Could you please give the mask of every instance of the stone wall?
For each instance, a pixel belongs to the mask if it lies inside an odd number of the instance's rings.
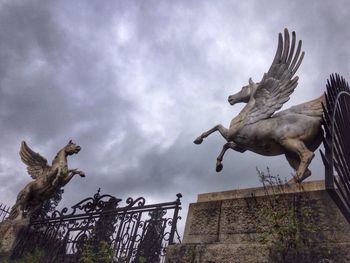
[[[268,225],[265,218],[261,213],[261,205],[265,205],[270,195],[283,196],[284,206],[293,201],[296,195],[307,198],[312,204],[312,208],[316,216],[315,221],[318,231],[317,235],[319,242],[319,246],[326,250],[329,255],[338,255],[337,263],[350,262],[350,226],[324,189],[324,185],[322,181],[304,183],[300,186],[296,184],[286,188],[270,187],[267,196],[264,188],[256,188],[240,190],[235,190],[216,193],[200,194],[197,203],[190,204],[189,211],[187,217],[185,231],[182,244],[174,245],[168,247],[166,263],[236,263],[271,262],[269,256],[269,246],[261,244],[261,238],[267,230]]]

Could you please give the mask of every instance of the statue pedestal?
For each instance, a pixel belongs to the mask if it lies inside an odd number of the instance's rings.
[[[167,250],[166,263],[241,263],[272,262],[270,256],[271,247],[261,242],[261,237],[268,232],[266,229],[267,221],[261,214],[260,205],[266,203],[270,194],[267,195],[263,187],[255,188],[203,194],[198,195],[197,203],[190,204],[182,244],[170,245]],[[335,261],[322,261],[326,262],[350,262],[350,226],[329,196],[324,187],[323,181],[304,182],[301,186],[296,184],[285,188],[281,191],[278,187],[270,187],[269,193],[273,192],[279,196],[286,197],[287,203],[283,204],[288,206],[288,201],[294,196],[307,197],[312,204],[312,210],[317,216],[315,223],[317,230],[317,235],[321,237],[317,245],[321,245],[328,256],[336,255],[340,257]]]
[[[0,258],[4,257],[8,257],[12,255],[13,250],[16,244],[18,238],[22,230],[28,227],[29,223],[29,219],[13,220],[11,220],[7,219],[0,223]]]

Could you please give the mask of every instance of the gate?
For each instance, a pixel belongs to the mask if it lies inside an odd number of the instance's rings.
[[[350,139],[350,91],[349,86],[345,79],[337,74],[330,76],[330,80],[327,81],[326,103],[324,107],[323,125],[325,132],[324,141],[325,153],[321,152],[322,159],[325,166],[325,186],[330,195],[350,224]]]
[[[127,198],[125,206],[120,206],[122,200],[106,194],[100,196],[100,189],[94,196],[85,199],[73,206],[70,213],[67,208],[54,211],[51,215],[31,222],[30,226],[22,233],[12,258],[19,258],[28,253],[33,253],[37,250],[44,252],[44,262],[80,262],[85,257],[94,257],[92,262],[155,263],[164,262],[167,245],[180,241],[176,226],[179,215],[181,194],[177,194],[176,201],[150,205],[147,205],[143,197],[135,199]]]

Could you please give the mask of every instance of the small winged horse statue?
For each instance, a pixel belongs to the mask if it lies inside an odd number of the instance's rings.
[[[29,174],[34,180],[27,184],[19,193],[15,205],[12,207],[10,215],[7,219],[18,219],[29,218],[42,207],[42,205],[46,200],[50,199],[57,190],[67,184],[71,180],[74,175],[80,175],[81,177],[85,177],[84,173],[75,169],[68,169],[67,160],[67,156],[77,154],[82,148],[71,141],[59,151],[53,161],[51,166],[49,166],[47,160],[39,154],[30,149],[24,140],[21,144],[20,153],[21,160],[27,165],[27,170]]]
[[[220,172],[223,168],[222,161],[226,150],[231,149],[240,152],[249,150],[262,155],[271,156],[284,154],[292,168],[296,170],[296,176],[292,181],[300,182],[311,175],[308,167],[314,156],[314,152],[320,145],[323,135],[321,125],[323,111],[322,104],[325,99],[323,95],[317,99],[304,103],[276,113],[288,99],[298,84],[298,77],[294,76],[304,57],[304,52],[300,53],[302,43],[300,39],[295,52],[296,36],[293,31],[291,44],[289,32],[285,28],[284,37],[279,33],[277,50],[270,69],[263,76],[260,82],[254,83],[250,77],[248,85],[243,87],[240,92],[228,97],[228,101],[232,105],[242,102],[246,104],[239,114],[232,120],[228,129],[219,124],[199,136],[193,143],[201,144],[204,138],[216,131],[220,132],[227,142],[223,147],[221,152],[217,158],[216,171]]]

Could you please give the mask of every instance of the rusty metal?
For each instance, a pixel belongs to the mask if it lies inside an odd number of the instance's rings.
[[[332,74],[327,82],[327,90],[325,94],[326,98],[326,102],[323,106],[324,113],[323,118],[323,126],[325,133],[323,142],[325,149],[324,154],[321,150],[321,155],[325,168],[325,185],[326,189],[345,217],[350,224],[350,139],[350,89],[348,84],[344,78],[337,74]]]

